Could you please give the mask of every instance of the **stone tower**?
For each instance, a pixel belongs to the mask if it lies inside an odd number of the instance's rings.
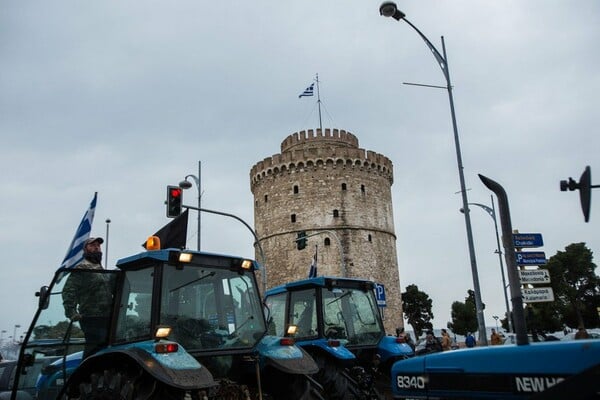
[[[387,333],[392,333],[403,324],[391,194],[393,179],[393,163],[383,155],[360,148],[357,136],[343,130],[318,129],[298,132],[287,137],[281,144],[281,152],[255,164],[250,171],[251,188],[254,198],[254,224],[266,259],[266,280],[268,288],[290,281],[307,278],[316,245],[318,249],[318,275],[366,278],[385,285],[387,307],[383,308],[384,321]],[[295,240],[300,231],[305,231],[308,237],[306,249],[298,250]]]

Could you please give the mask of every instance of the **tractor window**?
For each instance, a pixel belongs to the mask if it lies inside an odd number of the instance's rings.
[[[292,292],[290,298],[290,313],[289,320],[291,325],[296,325],[298,330],[297,330],[296,338],[317,336],[318,331],[317,318],[316,299],[315,297],[316,293],[314,289]]]
[[[150,338],[152,333],[151,328],[151,310],[152,300],[153,272],[154,268],[150,268],[139,270],[126,272],[119,311],[119,318],[117,323],[116,342],[141,340]]]
[[[286,331],[285,316],[285,310],[287,293],[281,293],[281,294],[270,296],[266,299],[268,310],[268,314],[270,318],[268,322],[268,334],[281,337],[285,335]]]
[[[385,333],[379,316],[377,307],[375,303],[375,298],[372,292],[348,288],[335,288],[331,290],[323,290],[324,328],[326,337],[334,339],[348,339],[348,345],[371,345],[377,343]]]
[[[188,351],[233,347],[252,347],[266,330],[258,292],[252,275],[241,274],[236,270],[187,265],[182,270],[165,264],[163,271],[163,280],[161,292],[161,300],[160,323],[174,328],[170,339],[180,342]]]

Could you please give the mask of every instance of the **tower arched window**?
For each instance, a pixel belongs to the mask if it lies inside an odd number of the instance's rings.
[[[293,188],[293,192],[294,194],[298,194],[299,193],[299,189],[298,185],[294,185]]]
[[[339,217],[339,210],[335,209],[333,211],[333,217],[335,218]]]
[[[372,242],[372,235],[370,234],[368,234],[368,242]]]
[[[324,240],[324,244],[325,246],[329,246],[331,245],[331,241],[330,238],[325,238]]]
[[[347,189],[347,185],[346,183],[342,183],[341,188],[342,191],[346,191]]]
[[[264,195],[264,201],[265,203],[268,202],[268,195]]]
[[[296,214],[291,214],[291,222],[294,223],[296,222]]]
[[[361,184],[361,193],[364,194],[365,194],[365,185],[363,184]]]

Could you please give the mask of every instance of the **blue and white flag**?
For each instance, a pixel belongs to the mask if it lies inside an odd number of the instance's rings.
[[[301,98],[305,96],[313,96],[314,94],[314,83],[313,83],[303,91],[299,96],[299,98]]]
[[[96,206],[97,196],[97,191],[93,198],[89,208],[84,215],[77,229],[74,237],[69,247],[66,255],[60,267],[70,268],[73,267],[83,260],[83,248],[85,242],[90,236]]]
[[[315,251],[310,267],[309,274],[309,278],[313,278],[317,277],[317,260],[318,252],[318,248],[315,244]]]

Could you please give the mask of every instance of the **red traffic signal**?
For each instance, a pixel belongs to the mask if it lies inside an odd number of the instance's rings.
[[[167,207],[166,211],[167,217],[172,218],[176,217],[180,215],[182,211],[182,201],[183,189],[177,186],[167,186],[167,199],[166,203]]]

